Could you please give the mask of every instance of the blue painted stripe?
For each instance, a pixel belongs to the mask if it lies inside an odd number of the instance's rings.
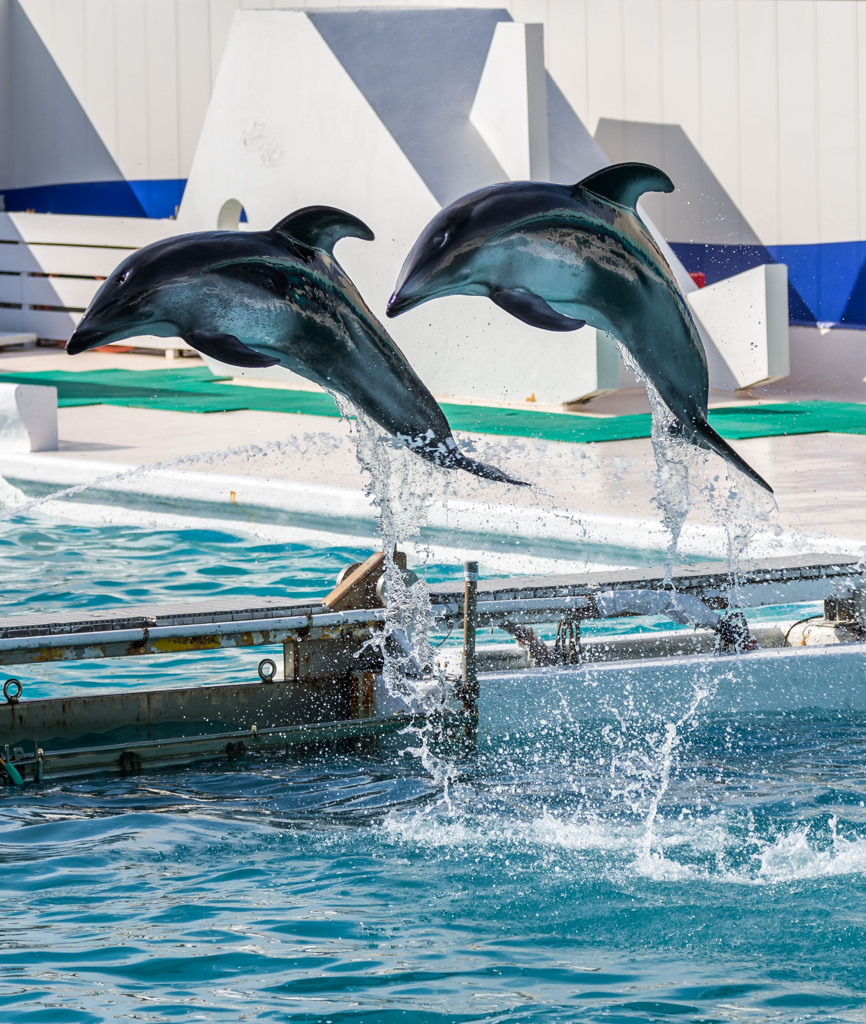
[[[31,210],[40,213],[159,218],[173,218],[181,201],[186,183],[185,179],[144,180],[71,183],[0,190],[5,211],[15,212]]]
[[[789,317],[792,324],[814,325],[818,324],[866,330],[866,241],[794,245],[759,246],[755,245],[717,245],[693,243],[671,243],[672,248],[689,272],[704,272],[708,284],[762,264],[783,263],[788,267],[789,289]]]

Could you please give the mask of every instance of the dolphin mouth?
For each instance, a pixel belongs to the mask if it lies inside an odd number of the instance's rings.
[[[421,303],[424,299],[401,296],[399,292],[395,292],[388,301],[386,308],[386,316],[390,318],[395,317]]]
[[[75,355],[96,347],[106,344],[110,336],[104,331],[84,328],[86,329],[76,329],[65,346],[66,352],[71,355]]]

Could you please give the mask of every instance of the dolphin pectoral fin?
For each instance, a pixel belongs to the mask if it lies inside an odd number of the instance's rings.
[[[694,420],[690,423],[681,425],[681,431],[674,427],[671,433],[680,433],[688,440],[702,448],[713,451],[737,468],[745,475],[772,494],[774,489],[754,470],[738,454],[706,421]]]
[[[323,250],[333,256],[333,247],[341,237],[355,237],[370,241],[374,240],[374,235],[370,228],[359,219],[350,214],[335,208],[323,206],[310,206],[298,210],[284,218],[271,229],[275,233],[281,234],[310,247]]]
[[[184,340],[199,352],[235,366],[244,367],[265,367],[279,364],[279,359],[258,352],[248,347],[233,335],[215,332],[193,331],[183,335]]]
[[[634,210],[639,197],[646,191],[673,192],[676,188],[666,173],[651,165],[634,162],[626,162],[609,166],[584,178],[572,187],[572,194],[582,189],[591,192],[600,198]]]
[[[585,326],[585,321],[572,318],[557,312],[541,297],[533,293],[515,289],[495,292],[491,297],[492,301],[507,312],[531,326],[553,331],[573,331]]]

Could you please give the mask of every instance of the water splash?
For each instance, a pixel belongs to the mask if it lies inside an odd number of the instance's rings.
[[[203,452],[182,455],[169,459],[109,472],[83,483],[61,488],[39,497],[27,500],[23,492],[13,487],[20,500],[4,510],[0,510],[0,523],[28,514],[54,501],[62,501],[87,491],[125,482],[134,482],[150,474],[192,464],[203,464],[213,466],[231,458],[243,457],[249,460],[274,454],[290,453],[303,456],[320,435],[308,434],[302,439],[275,440],[261,444],[251,443]],[[0,490],[0,506],[4,505],[2,489]]]
[[[444,503],[451,487],[447,472],[424,461],[405,446],[382,434],[382,429],[341,395],[333,394],[336,404],[349,423],[355,443],[356,457],[366,481],[365,492],[377,511],[378,527],[385,557],[384,587],[387,602],[383,631],[373,634],[369,642],[380,650],[383,660],[383,680],[389,693],[405,702],[412,711],[425,715],[425,724],[408,729],[420,742],[404,752],[419,758],[423,766],[442,787],[446,803],[455,774],[454,764],[434,753],[431,744],[446,705],[448,690],[441,670],[436,670],[434,651],[429,639],[434,626],[429,591],[425,580],[403,569],[394,558],[400,544],[419,540],[421,528],[427,524],[433,503]]]
[[[26,496],[22,491],[8,482],[0,474],[0,510],[4,509],[15,509],[26,502]],[[0,519],[7,517],[0,512]]]
[[[624,362],[646,389],[652,416],[651,442],[656,463],[656,494],[653,500],[662,513],[664,526],[670,537],[667,549],[666,580],[671,581],[679,541],[685,521],[695,506],[695,499],[699,493],[711,520],[724,528],[727,537],[726,554],[729,573],[735,574],[747,549],[757,535],[773,528],[770,515],[778,509],[775,499],[756,483],[731,468],[732,480],[720,474],[707,481],[705,471],[715,457],[687,440],[676,430],[677,420],[625,347],[619,344],[619,351]]]
[[[692,505],[690,482],[691,471],[701,454],[696,448],[670,429],[676,420],[632,355],[622,343],[618,343],[620,355],[625,365],[646,388],[652,415],[651,440],[656,466],[656,493],[654,501],[661,511],[664,525],[670,536],[667,548],[666,581],[671,581],[680,535]]]
[[[669,790],[672,772],[675,766],[677,753],[684,731],[696,722],[699,709],[712,692],[710,686],[697,679],[693,684],[693,695],[686,711],[679,719],[673,722],[666,722],[664,726],[664,738],[657,751],[655,769],[658,775],[658,784],[650,800],[644,823],[644,831],[640,844],[636,864],[639,870],[645,873],[653,870],[654,864],[663,858],[663,850],[654,851],[653,847],[658,844],[656,825],[660,803]]]

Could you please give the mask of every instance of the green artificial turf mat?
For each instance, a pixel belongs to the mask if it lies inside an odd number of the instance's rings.
[[[59,406],[108,404],[190,412],[217,412],[243,409],[335,417],[340,415],[330,395],[320,392],[227,384],[228,378],[215,378],[205,366],[149,371],[110,369],[91,371],[65,371],[0,373],[0,382],[56,386]],[[648,413],[613,416],[604,416],[482,406],[442,402],[442,407],[453,430],[576,442],[594,442],[650,437],[651,418]],[[709,422],[723,436],[730,439],[826,432],[866,434],[866,404],[815,401],[726,407],[709,410]]]

